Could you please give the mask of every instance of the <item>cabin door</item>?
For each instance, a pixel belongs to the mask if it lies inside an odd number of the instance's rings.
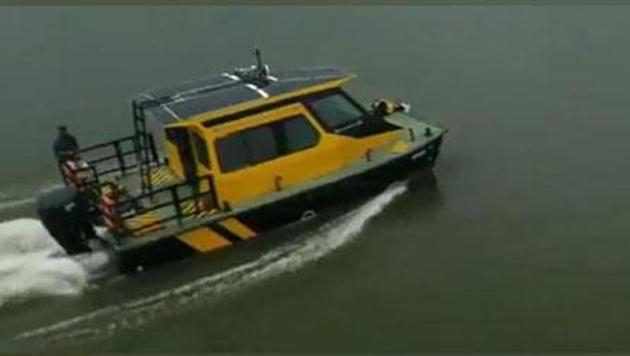
[[[187,180],[193,179],[197,176],[196,167],[188,130],[185,128],[169,128],[169,137],[176,146],[183,172],[183,173]]]

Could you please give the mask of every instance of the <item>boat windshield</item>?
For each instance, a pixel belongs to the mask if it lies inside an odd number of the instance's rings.
[[[322,121],[328,128],[337,133],[362,125],[367,113],[357,104],[350,99],[343,92],[336,92],[323,96],[307,99],[305,103],[318,119]]]

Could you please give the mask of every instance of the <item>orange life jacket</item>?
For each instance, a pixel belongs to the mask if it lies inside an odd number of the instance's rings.
[[[78,160],[69,159],[63,162],[62,169],[63,173],[67,183],[71,184],[75,186],[79,192],[84,192],[87,187],[87,171],[81,169]]]
[[[103,194],[100,199],[99,208],[102,214],[103,220],[107,228],[114,232],[120,231],[122,226],[121,221],[116,211],[116,200],[113,198],[105,194]]]

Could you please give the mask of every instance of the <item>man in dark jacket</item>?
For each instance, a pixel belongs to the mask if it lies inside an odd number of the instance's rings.
[[[57,159],[61,161],[65,158],[70,154],[76,153],[79,148],[78,143],[75,137],[68,132],[66,126],[58,126],[58,135],[54,143],[53,148],[54,153]]]
[[[77,184],[77,179],[82,179],[77,175],[80,175],[81,169],[79,165],[79,155],[78,157],[79,146],[75,137],[69,133],[66,126],[60,125],[58,128],[58,135],[53,145],[53,150],[62,171],[62,175],[66,184],[72,184],[78,189],[78,193],[75,202],[77,206],[79,221],[79,227],[83,234],[84,239],[91,239],[96,237],[95,231],[90,221],[89,212],[89,203],[87,195],[86,197],[85,185]],[[74,175],[75,177],[74,181],[67,176]],[[67,166],[70,162],[74,165],[73,168]],[[75,170],[74,172],[66,172],[66,169]],[[87,173],[85,170],[83,173]]]

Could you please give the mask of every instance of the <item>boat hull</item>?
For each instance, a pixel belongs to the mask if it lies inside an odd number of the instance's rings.
[[[179,234],[165,236],[148,243],[116,251],[120,269],[124,272],[129,272],[170,261],[243,243],[251,242],[280,227],[311,218],[343,203],[356,202],[378,194],[394,182],[407,179],[423,172],[430,171],[435,164],[439,155],[442,139],[441,135],[426,145],[388,162],[352,176],[264,205],[241,212],[228,218],[243,227],[240,231],[226,228],[222,222],[214,223],[186,233],[193,239],[205,237],[198,235],[218,233],[221,237],[229,242],[223,245],[210,246],[206,243],[191,243]]]

